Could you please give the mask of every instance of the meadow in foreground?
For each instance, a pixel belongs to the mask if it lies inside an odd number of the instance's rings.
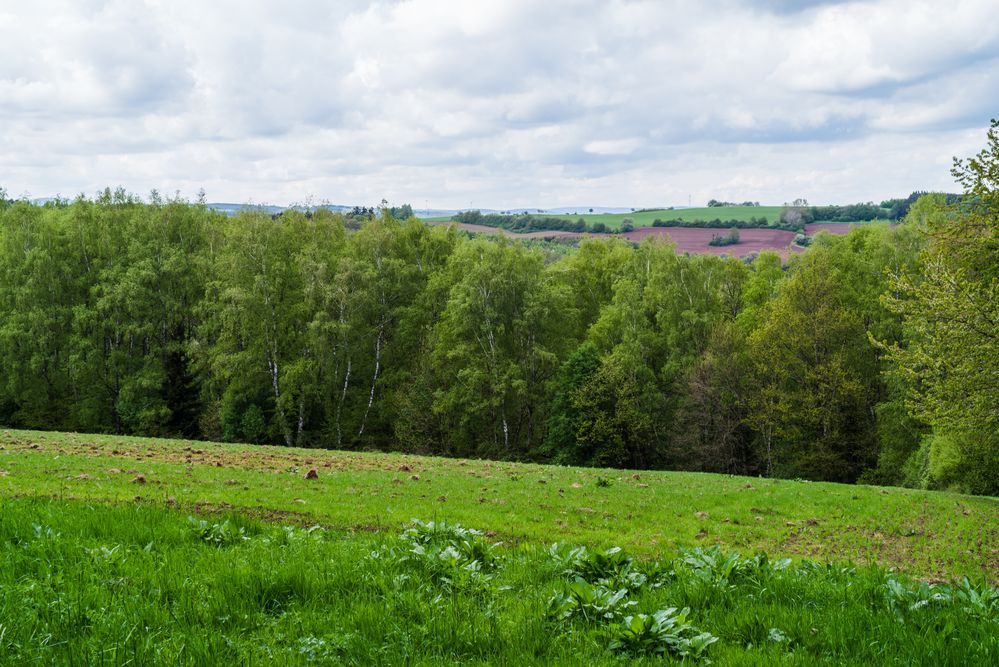
[[[273,525],[235,513],[203,518],[145,503],[107,504],[22,498],[0,500],[0,662],[7,664],[46,663],[73,664],[595,664],[673,660],[722,664],[994,664],[999,656],[999,589],[963,580],[952,585],[927,585],[881,568],[740,556],[714,548],[697,548],[659,559],[634,559],[623,551],[541,544],[499,545],[482,533],[442,522],[413,522],[404,532],[368,533]]]
[[[196,514],[226,508],[280,522],[348,529],[400,531],[413,517],[425,520],[443,519],[491,532],[507,543],[566,541],[601,548],[619,546],[642,558],[662,557],[682,548],[717,545],[729,550],[832,561],[872,562],[932,581],[948,581],[962,576],[999,582],[999,501],[991,498],[893,488],[765,479],[709,474],[595,469],[413,456],[210,443],[175,440],[0,430],[0,497],[31,496],[92,501],[150,502]],[[311,469],[317,470],[317,479],[305,479]]]

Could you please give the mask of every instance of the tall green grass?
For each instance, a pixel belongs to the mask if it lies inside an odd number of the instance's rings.
[[[605,664],[623,660],[653,663],[662,659],[712,660],[717,664],[995,664],[999,657],[999,593],[976,581],[953,586],[925,586],[882,568],[800,563],[734,555],[715,549],[694,550],[657,560],[633,559],[623,552],[540,545],[498,546],[487,535],[439,523],[415,524],[406,532],[372,533],[274,526],[235,514],[200,517],[143,503],[110,505],[24,498],[0,500],[0,664],[393,664]]]

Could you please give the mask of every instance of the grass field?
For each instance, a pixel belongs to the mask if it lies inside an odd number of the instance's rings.
[[[670,209],[661,209],[611,214],[590,214],[581,209],[577,214],[537,214],[538,217],[546,217],[559,218],[573,221],[583,218],[587,223],[602,222],[612,229],[618,229],[623,219],[631,219],[636,227],[651,226],[656,219],[693,221],[698,220],[748,220],[752,218],[765,217],[769,221],[778,219],[782,206],[766,206],[754,207],[735,206],[733,207],[713,207]],[[448,221],[450,217],[439,217],[437,218],[426,218],[428,222]]]
[[[999,654],[999,593],[982,582],[999,580],[999,503],[995,499],[905,490],[693,474],[582,469],[506,463],[7,430],[0,432],[0,663],[189,664],[588,664],[702,653],[717,664],[994,664]],[[972,581],[955,586],[918,584],[918,579],[951,581],[966,576]],[[439,527],[441,521],[483,530],[481,536]],[[439,523],[401,535],[413,519]],[[763,550],[770,559],[745,557]],[[625,551],[601,555],[613,545]]]

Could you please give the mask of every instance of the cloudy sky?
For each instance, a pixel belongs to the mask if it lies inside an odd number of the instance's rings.
[[[190,197],[203,187],[209,200],[284,204],[307,201],[374,204],[381,200],[442,208],[582,205],[637,206],[701,204],[710,198],[778,203],[802,196],[814,203],[843,203],[906,195],[914,189],[953,189],[950,160],[981,149],[990,116],[999,115],[999,28],[996,0],[822,2],[766,0],[557,0],[259,1],[137,0],[0,0],[0,183],[12,196],[70,196],[116,185],[143,195],[153,188]]]

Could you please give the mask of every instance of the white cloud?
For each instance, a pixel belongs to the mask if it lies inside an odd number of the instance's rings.
[[[641,140],[636,138],[626,138],[628,139],[610,140],[597,140],[588,142],[584,147],[585,152],[597,155],[627,155],[633,153],[641,144]]]
[[[403,202],[444,207],[582,204],[655,205],[720,198],[779,202],[796,197],[843,202],[907,194],[912,189],[950,188],[949,159],[975,151],[999,99],[999,30],[990,1],[954,0],[943,11],[938,3],[891,0],[844,2],[585,0],[540,3],[529,0],[326,2],[65,1],[51,0],[0,7],[0,183],[13,193],[68,194],[121,184],[134,192],[206,189],[212,200],[290,202],[312,197],[346,203]]]

